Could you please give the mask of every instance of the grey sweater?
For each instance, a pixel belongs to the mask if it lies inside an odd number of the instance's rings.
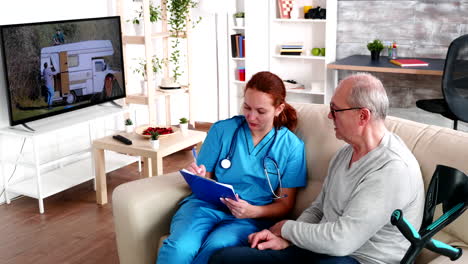
[[[299,247],[318,253],[327,254],[333,256],[351,256],[361,263],[399,263],[409,246],[409,242],[402,235],[390,222],[391,213],[396,209],[402,209],[405,218],[418,230],[422,220],[424,201],[424,190],[422,178],[418,162],[400,138],[390,132],[386,132],[379,146],[354,163],[349,167],[353,151],[351,146],[347,145],[338,151],[331,161],[326,179],[321,192],[315,201],[300,216],[296,221],[287,221],[282,228],[282,236]]]

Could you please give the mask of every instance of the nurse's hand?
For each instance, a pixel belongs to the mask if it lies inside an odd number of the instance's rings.
[[[266,229],[262,230],[262,231],[250,234],[248,237],[248,241],[251,245],[251,248],[256,248],[260,250],[272,249],[273,250],[281,250],[286,248],[290,246],[291,244],[290,242],[286,240],[279,236],[277,236],[270,231]]]
[[[228,207],[232,214],[234,216],[239,219],[246,218],[257,218],[257,212],[259,208],[248,203],[247,201],[240,199],[238,195],[236,193],[237,201],[227,198],[220,198],[221,202],[222,202]]]
[[[194,174],[204,177],[206,176],[206,169],[204,165],[203,164],[199,166],[194,162],[185,170],[187,170]]]

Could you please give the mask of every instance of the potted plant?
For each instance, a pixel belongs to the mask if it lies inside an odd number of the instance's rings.
[[[160,145],[159,140],[159,133],[155,131],[151,131],[150,134],[150,140],[151,146],[153,150],[158,150]]]
[[[142,94],[146,94],[147,92],[147,86],[146,81],[147,83],[146,68],[146,60],[142,58],[138,58],[140,59],[137,59],[137,67],[133,68],[133,73],[141,75],[143,78],[141,81],[141,88]],[[162,72],[162,61],[154,55],[152,59],[152,68],[154,75],[154,79],[156,83],[160,73]]]
[[[181,53],[180,47],[181,43],[181,39],[187,38],[186,37],[187,26],[191,23],[193,27],[201,21],[201,17],[198,17],[197,21],[192,21],[190,15],[190,11],[198,5],[196,1],[192,0],[162,0],[166,1],[168,14],[170,14],[167,21],[169,26],[171,46],[170,48],[171,52],[168,58],[162,58],[159,62],[165,65],[166,70],[172,72],[171,76],[163,79],[160,88],[163,89],[173,89],[180,88],[180,78],[184,72],[181,66],[181,56],[186,55]]]
[[[131,20],[127,20],[127,22],[131,22],[133,25],[135,33],[135,35],[143,35],[143,22],[142,24],[143,18],[143,8],[141,5],[141,10],[137,11],[135,9],[135,15]]]
[[[382,43],[379,39],[375,39],[373,42],[369,42],[367,45],[368,50],[371,52],[371,60],[376,61],[378,61],[380,56],[380,52],[384,49],[384,47]]]
[[[188,132],[188,119],[184,117],[183,117],[179,119],[179,126],[183,135],[186,135]]]
[[[236,12],[234,15],[235,21],[235,25],[238,27],[242,27],[244,26],[244,22],[245,14],[244,12]]]
[[[134,129],[134,126],[132,120],[129,118],[128,117],[125,121],[125,131],[128,133],[132,133]]]
[[[149,10],[150,17],[150,21],[152,26],[152,32],[154,33],[158,32],[157,23],[157,22],[161,20],[161,15],[162,17],[160,6],[154,6],[153,3],[150,3]]]

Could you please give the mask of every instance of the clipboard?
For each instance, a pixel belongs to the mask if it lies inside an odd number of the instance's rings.
[[[225,206],[220,200],[220,198],[227,198],[238,201],[237,200],[234,189],[232,185],[220,183],[194,174],[184,169],[179,171],[191,189],[196,198],[210,203],[219,206]]]

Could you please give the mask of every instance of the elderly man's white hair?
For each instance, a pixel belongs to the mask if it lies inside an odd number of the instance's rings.
[[[339,88],[343,82],[349,82],[351,85],[351,91],[349,96],[347,99],[347,103],[352,107],[363,107],[369,109],[372,113],[375,120],[384,120],[387,115],[389,106],[389,102],[386,91],[382,83],[379,79],[372,75],[367,73],[359,73],[347,77],[340,82]]]

